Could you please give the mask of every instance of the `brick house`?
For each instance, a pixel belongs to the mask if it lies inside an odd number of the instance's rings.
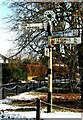
[[[45,76],[47,72],[46,66],[42,64],[26,64],[25,66],[27,67],[28,71],[28,78],[26,79],[30,80],[34,77],[36,77]]]

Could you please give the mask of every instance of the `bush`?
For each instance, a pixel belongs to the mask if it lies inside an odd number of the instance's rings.
[[[41,76],[37,77],[32,78],[32,80],[38,80],[36,81],[45,80],[45,77]]]

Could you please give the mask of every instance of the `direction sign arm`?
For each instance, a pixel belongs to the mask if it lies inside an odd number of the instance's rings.
[[[43,29],[44,27],[43,23],[27,23],[29,24],[24,25],[26,24],[19,25],[19,30],[23,29],[27,28],[25,29],[30,28],[36,28]]]

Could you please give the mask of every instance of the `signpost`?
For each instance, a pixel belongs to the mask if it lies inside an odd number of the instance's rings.
[[[49,10],[44,13],[44,18],[45,16],[46,20],[44,23],[31,23],[29,24],[23,23],[22,26],[19,26],[20,31],[22,29],[32,28],[36,28],[37,30],[37,28],[42,29],[43,27],[46,31],[47,29],[48,35],[48,44],[49,50],[48,65],[48,112],[52,112],[52,46],[50,46],[50,39],[52,36],[52,28],[53,30],[52,26],[52,22],[55,18],[55,13],[53,11]]]
[[[48,33],[48,47],[49,51],[48,49],[46,54],[46,50],[45,53],[46,55],[47,53],[48,58],[48,112],[52,112],[52,42],[53,40],[54,44],[61,44],[59,43],[68,44],[80,44],[81,42],[81,38],[77,36],[79,36],[79,31],[77,29],[66,31],[57,32],[53,32],[52,28],[53,29],[52,21],[55,19],[55,13],[53,11],[49,10],[44,13],[44,18],[45,16],[46,20],[44,23],[38,23],[22,24],[22,28],[20,25],[19,28],[19,29],[26,28],[24,29],[31,28],[42,29],[44,28]],[[71,37],[72,35],[72,39]]]

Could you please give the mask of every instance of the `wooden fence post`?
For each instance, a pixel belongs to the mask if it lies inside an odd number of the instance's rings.
[[[33,90],[35,90],[35,82],[33,82]]]
[[[37,105],[36,116],[36,120],[40,120],[40,99],[37,99],[37,103],[36,107]]]
[[[44,81],[44,86],[46,83],[45,82],[45,78]]]
[[[4,94],[4,90],[5,88],[3,86],[2,91],[2,99],[6,98],[5,97]]]
[[[41,81],[40,79],[39,87],[41,88]]]
[[[18,95],[18,85],[16,85],[16,95]]]
[[[26,83],[26,93],[27,91],[28,85]]]

